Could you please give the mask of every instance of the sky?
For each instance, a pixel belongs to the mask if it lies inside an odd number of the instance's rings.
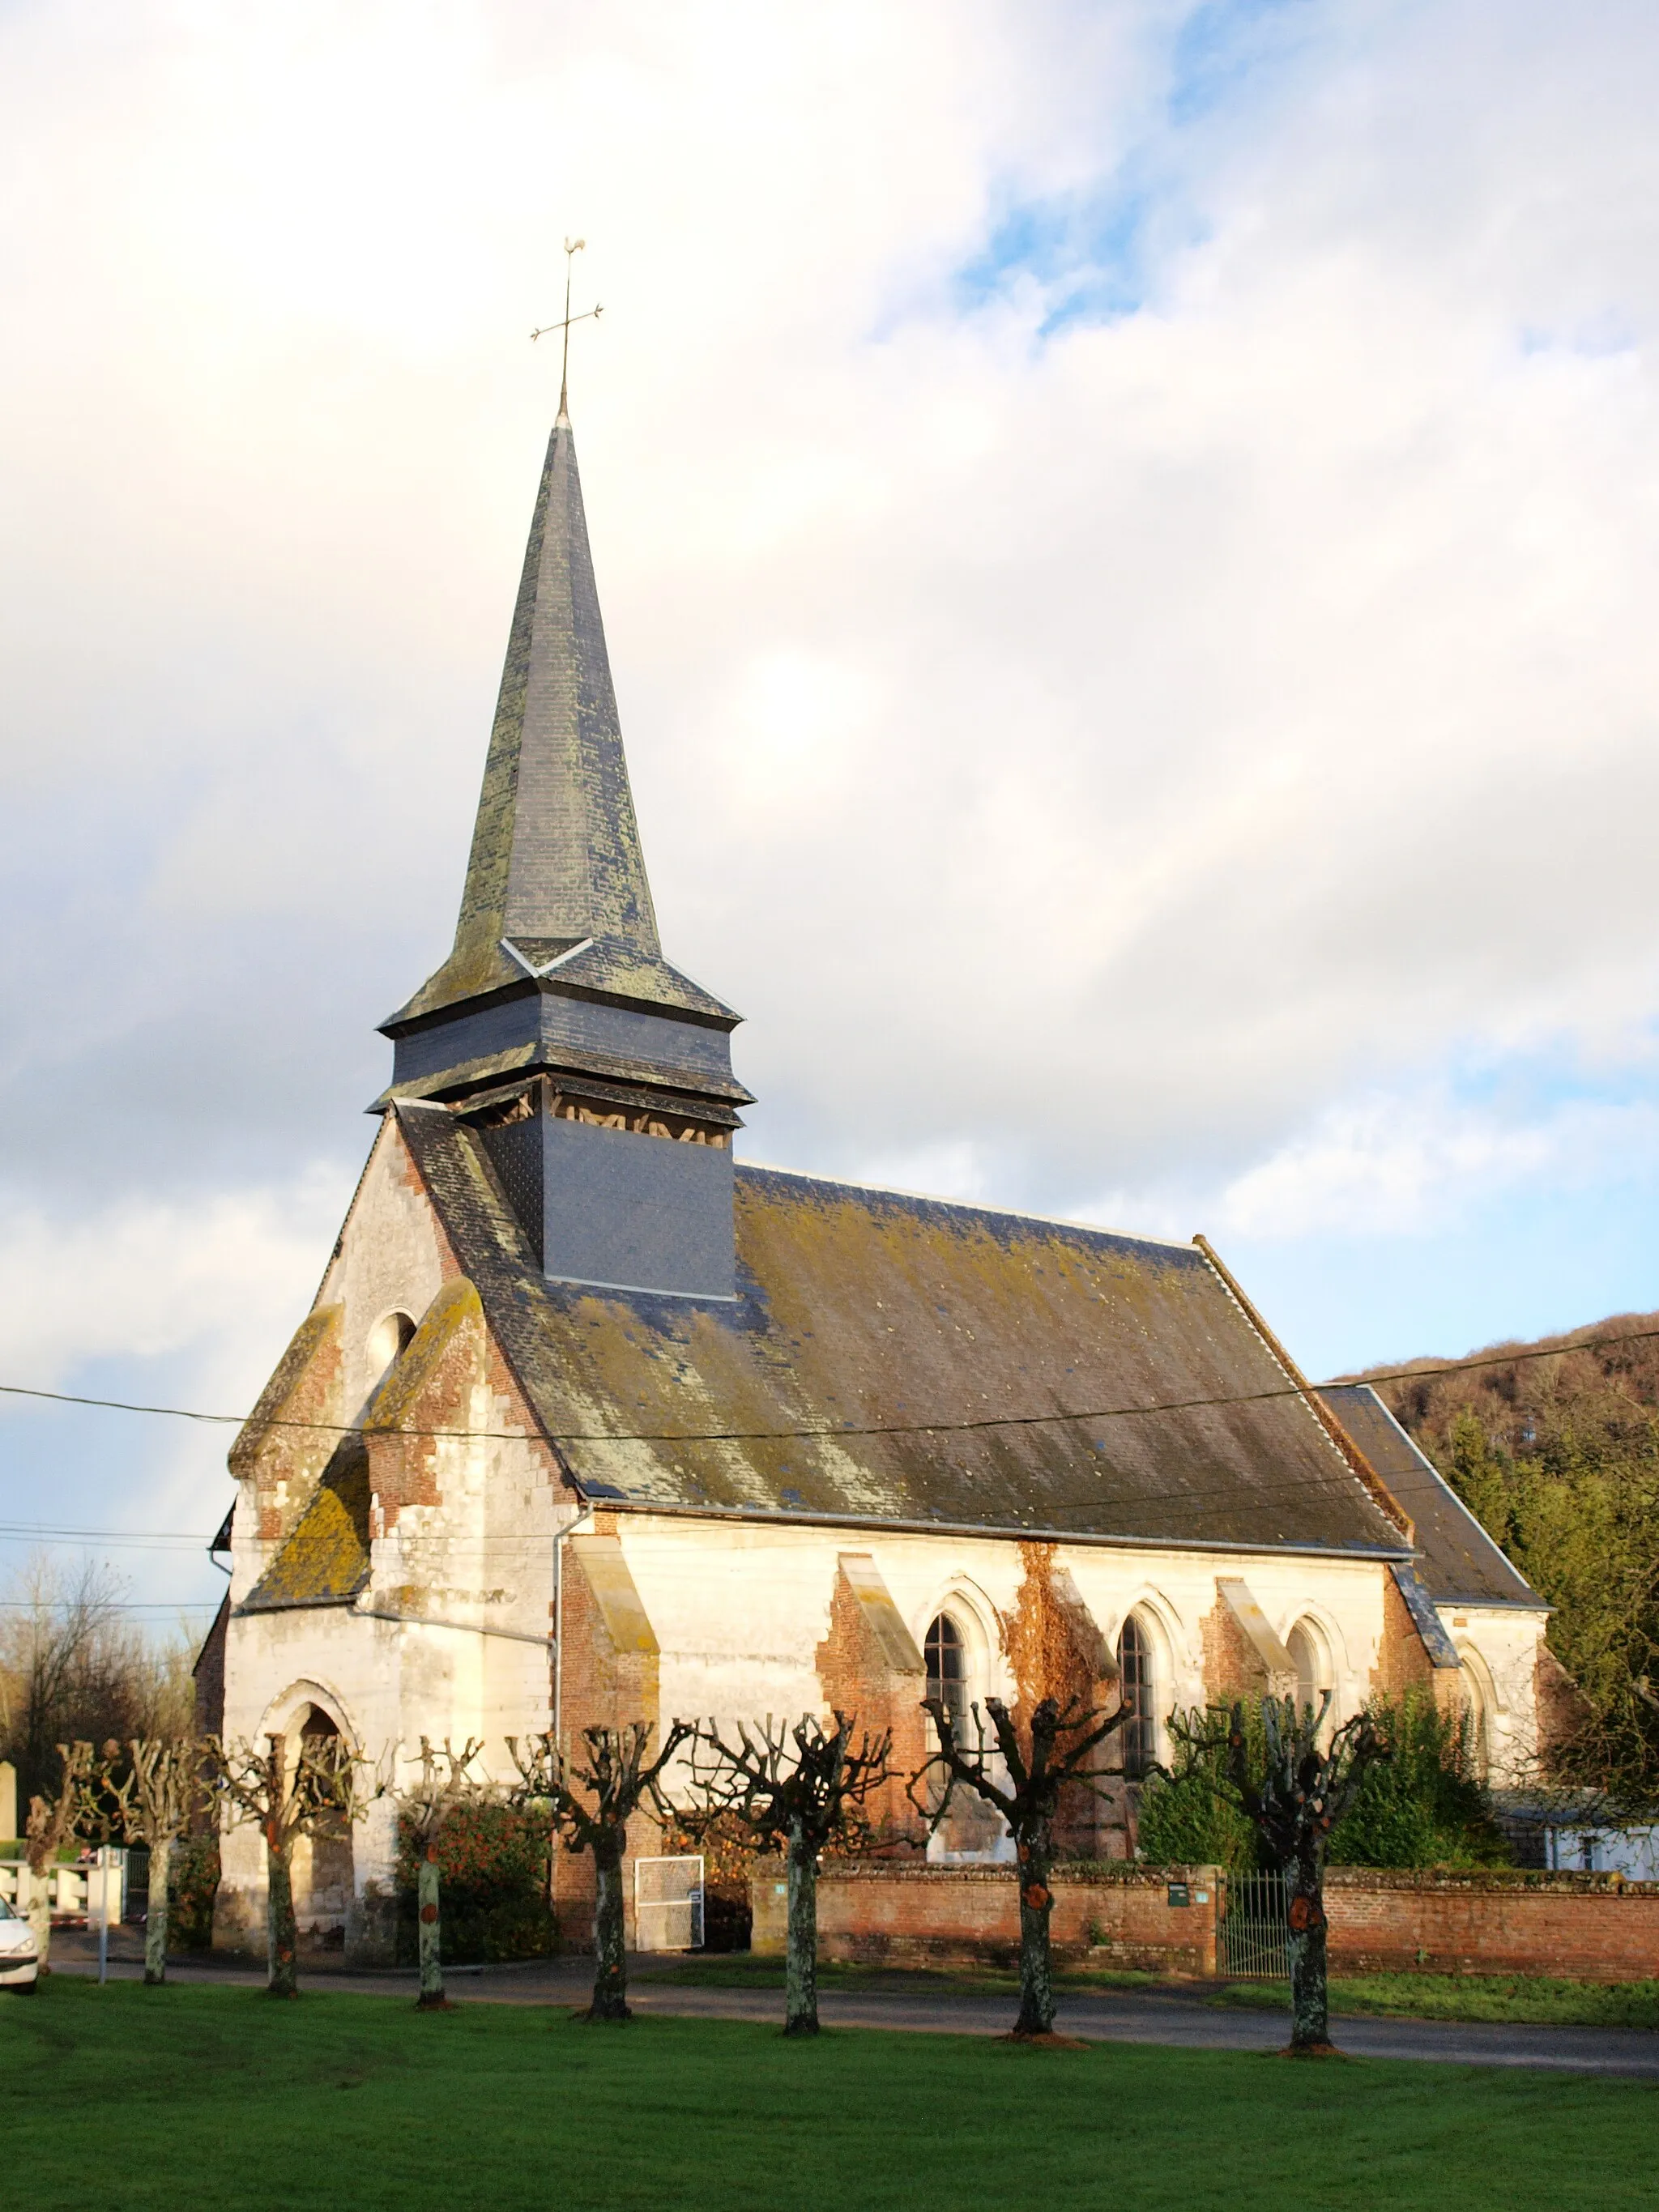
[[[759,1100],[740,1146],[748,1158],[1217,1245],[1310,1373],[1470,1348],[1659,1305],[1659,16],[1625,0],[842,0],[839,5],[368,0],[3,0],[0,42],[0,1382],[234,1413],[246,1408],[310,1302],[368,1146],[390,1050],[374,1029],[446,953],[558,363],[528,332],[561,313],[564,240],[579,235],[571,409],[639,813],[667,955],[744,1014],[736,1064]],[[218,1595],[200,1547],[230,1502],[224,1428],[0,1399],[0,1581],[42,1528],[118,1531],[59,1554],[106,1559],[154,1620]]]

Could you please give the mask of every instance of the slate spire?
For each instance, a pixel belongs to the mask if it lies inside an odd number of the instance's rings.
[[[592,561],[572,428],[562,408],[551,433],[534,507],[493,726],[453,950],[448,959],[395,1019],[410,1018],[499,987],[592,939],[609,969],[626,971],[641,997],[679,1001],[672,970],[665,970],[629,783]]]
[[[533,1076],[553,1079],[561,1114],[597,1114],[631,1128],[658,1126],[723,1139],[750,1095],[731,1073],[728,1037],[739,1017],[664,960],[640,841],[598,598],[570,422],[562,404],[548,443],[519,584],[453,946],[446,962],[381,1028],[397,1046],[392,1084],[378,1104],[402,1097],[459,1105]]]

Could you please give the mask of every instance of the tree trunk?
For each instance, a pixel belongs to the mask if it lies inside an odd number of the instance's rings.
[[[267,1831],[269,1994],[289,1999],[297,1996],[297,1934],[293,1900],[289,1843],[285,1840],[279,1844]]]
[[[1331,2050],[1328,2037],[1327,1923],[1322,1905],[1322,1882],[1320,1869],[1299,1864],[1288,1869],[1288,1955],[1291,1982],[1292,2032],[1290,2051],[1293,2054],[1319,2054]]]
[[[419,1864],[417,1880],[420,1987],[417,2009],[447,2008],[442,1972],[440,1872],[434,1845],[428,1845]]]
[[[1053,2034],[1054,2012],[1051,1970],[1049,1927],[1053,1900],[1049,1882],[1052,1848],[1048,1822],[1036,1823],[1018,1841],[1018,1851],[1020,1888],[1020,2013],[1013,2033],[1018,2038]]]
[[[792,1824],[787,1851],[787,1905],[785,2036],[817,2035],[819,2032],[816,1979],[817,1936],[817,1851],[815,1844],[803,1835],[799,1822]]]
[[[165,1984],[169,1909],[168,1879],[173,1838],[163,1836],[152,1841],[149,1847],[149,1884],[146,1912],[145,1953],[143,1980],[146,1985],[154,1986]]]
[[[50,1863],[43,1872],[29,1865],[27,1876],[28,1888],[27,1917],[34,1936],[39,1975],[44,1977],[51,1972],[48,1962],[51,1937],[52,1869]]]
[[[596,1971],[592,2003],[588,2017],[594,2021],[626,2021],[630,2015],[626,1999],[625,1930],[622,1863],[623,1837],[619,1830],[605,1835],[595,1842],[596,1890],[594,1927]]]

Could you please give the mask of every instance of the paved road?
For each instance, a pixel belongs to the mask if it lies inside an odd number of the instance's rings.
[[[1334,2023],[1340,2046],[1352,2056],[1659,2078],[1659,2035],[1644,2031],[1451,2023],[1349,2016]],[[1087,2040],[1144,2043],[1188,2048],[1269,2051],[1283,2045],[1288,2027],[1284,2013],[1218,2008],[1206,2002],[1201,1992],[1071,1992],[1061,2000],[1060,2027]],[[1000,2034],[1009,2027],[1015,2008],[1012,1994],[958,1993],[895,1975],[889,1984],[820,1992],[820,2014],[826,2026],[977,2034]],[[448,1992],[457,2001],[580,2005],[591,1987],[591,1964],[580,1958],[477,1969],[449,1969]],[[781,2016],[781,1992],[683,1986],[653,1978],[653,1961],[641,1960],[630,1976],[630,2001],[642,2014],[770,2021]],[[410,1997],[414,1972],[364,1972],[302,1969],[303,1986],[344,1993]],[[169,1962],[170,1979],[259,1986],[264,1977],[258,1971],[206,1960]],[[80,1934],[64,1930],[52,1939],[56,1968],[81,1975],[96,1972],[91,1944]],[[117,1978],[136,1978],[143,1956],[124,1938],[109,1971]]]

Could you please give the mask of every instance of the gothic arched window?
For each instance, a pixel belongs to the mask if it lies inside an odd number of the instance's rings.
[[[960,1729],[968,1718],[968,1695],[966,1654],[961,1630],[947,1613],[936,1616],[927,1630],[924,1650],[927,1671],[927,1698],[942,1701],[955,1726]]]
[[[1310,1622],[1298,1621],[1290,1632],[1286,1645],[1296,1672],[1296,1694],[1298,1708],[1312,1708],[1316,1714],[1326,1692],[1334,1690],[1331,1665],[1322,1637]]]
[[[1476,1775],[1483,1782],[1488,1778],[1492,1757],[1491,1704],[1487,1683],[1482,1680],[1484,1669],[1463,1650],[1461,1685],[1468,1729],[1468,1751]]]
[[[1117,1656],[1121,1673],[1124,1705],[1132,1716],[1124,1724],[1121,1738],[1125,1771],[1132,1779],[1144,1774],[1158,1758],[1158,1735],[1153,1651],[1150,1637],[1136,1614],[1127,1615],[1118,1640]]]

